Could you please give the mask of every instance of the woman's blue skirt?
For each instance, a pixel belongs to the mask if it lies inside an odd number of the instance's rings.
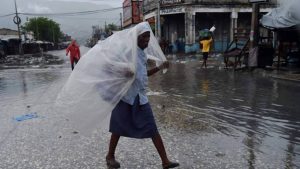
[[[142,105],[139,104],[139,96],[137,96],[134,101],[134,105],[131,105],[121,100],[113,110],[112,113],[110,121],[110,126],[109,131],[112,133],[122,136],[133,138],[151,138],[155,136],[158,132],[157,128],[151,107],[149,103]]]

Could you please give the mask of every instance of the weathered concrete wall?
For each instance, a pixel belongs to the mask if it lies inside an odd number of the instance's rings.
[[[147,13],[157,8],[157,0],[143,0],[143,13]]]
[[[249,0],[185,0],[181,2],[180,0],[176,0],[177,3],[165,3],[167,2],[172,2],[174,1],[167,0],[161,5],[162,7],[167,6],[177,6],[196,5],[202,5],[206,6],[207,4],[207,8],[212,7],[218,7],[216,6],[222,7],[222,6],[226,7],[233,6],[238,7],[236,6],[245,7],[251,7],[251,5],[249,2]],[[154,10],[158,8],[157,7],[158,0],[144,0],[143,3],[143,12],[145,13],[149,13],[149,12]],[[278,2],[283,2],[286,0],[269,0],[269,3],[264,4],[261,6],[268,7],[275,7]]]
[[[18,35],[18,31],[4,28],[0,29],[0,35]]]

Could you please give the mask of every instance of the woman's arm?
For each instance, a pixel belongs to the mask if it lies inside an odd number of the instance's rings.
[[[111,63],[107,63],[104,67],[105,71],[112,74],[117,74],[123,76],[127,78],[129,78],[133,77],[135,73],[133,72],[133,68],[130,67],[130,65],[121,63],[117,63],[117,62],[113,64]]]
[[[70,46],[68,46],[66,50],[66,55],[67,57],[70,51]]]
[[[170,62],[166,61],[164,63],[159,66],[154,68],[147,71],[147,75],[150,76],[156,73],[162,69],[168,68],[169,67],[169,63]]]

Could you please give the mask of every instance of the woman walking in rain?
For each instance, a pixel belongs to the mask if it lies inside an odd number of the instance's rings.
[[[147,57],[143,50],[147,48],[150,38],[150,32],[151,30],[148,24],[144,23],[137,26],[138,36],[137,52],[138,52],[137,60],[137,64],[136,75],[133,83],[126,94],[117,105],[112,112],[110,123],[111,141],[110,139],[109,149],[108,153],[106,157],[106,161],[108,166],[114,168],[120,168],[120,163],[116,161],[115,156],[115,150],[117,146],[120,136],[142,139],[143,138],[151,138],[160,156],[162,161],[162,165],[164,169],[173,168],[178,166],[180,164],[169,161],[164,146],[162,139],[157,129],[152,110],[147,98],[146,93],[146,89],[147,85],[148,77],[165,68],[168,68],[169,64],[166,62],[159,66],[147,71]]]
[[[62,106],[61,110],[65,112],[69,120],[80,133],[87,134],[98,128],[104,129],[106,126],[105,120],[110,119],[109,131],[111,132],[111,136],[108,153],[106,155],[106,162],[109,168],[120,168],[120,164],[116,159],[115,152],[120,136],[140,139],[151,138],[161,158],[163,169],[175,168],[180,164],[171,162],[168,157],[161,137],[158,131],[150,104],[146,94],[146,88],[148,84],[148,77],[168,67],[169,65],[155,37],[151,30],[150,26],[147,22],[143,22],[132,28],[118,32],[103,41],[99,41],[81,60],[76,66],[60,95],[57,102]],[[157,64],[155,68],[147,70],[147,59],[155,60]]]

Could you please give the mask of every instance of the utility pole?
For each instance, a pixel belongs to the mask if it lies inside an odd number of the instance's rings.
[[[159,42],[161,37],[161,32],[160,17],[160,0],[158,0],[157,7],[157,38]]]
[[[16,0],[14,1],[15,3],[15,13],[16,15],[14,19],[16,20],[14,20],[17,25],[18,31],[19,40],[20,38],[21,40],[20,26],[19,26],[21,22],[19,16],[18,17],[17,5]]]
[[[120,28],[122,31],[123,25],[122,13],[120,13]]]
[[[23,55],[22,42],[21,34],[20,29],[21,20],[19,16],[18,17],[17,5],[16,0],[14,0],[15,4],[15,12],[16,16],[15,16],[13,21],[14,21],[15,24],[17,24],[18,31],[19,41],[20,39],[19,50],[19,54],[22,55]]]

